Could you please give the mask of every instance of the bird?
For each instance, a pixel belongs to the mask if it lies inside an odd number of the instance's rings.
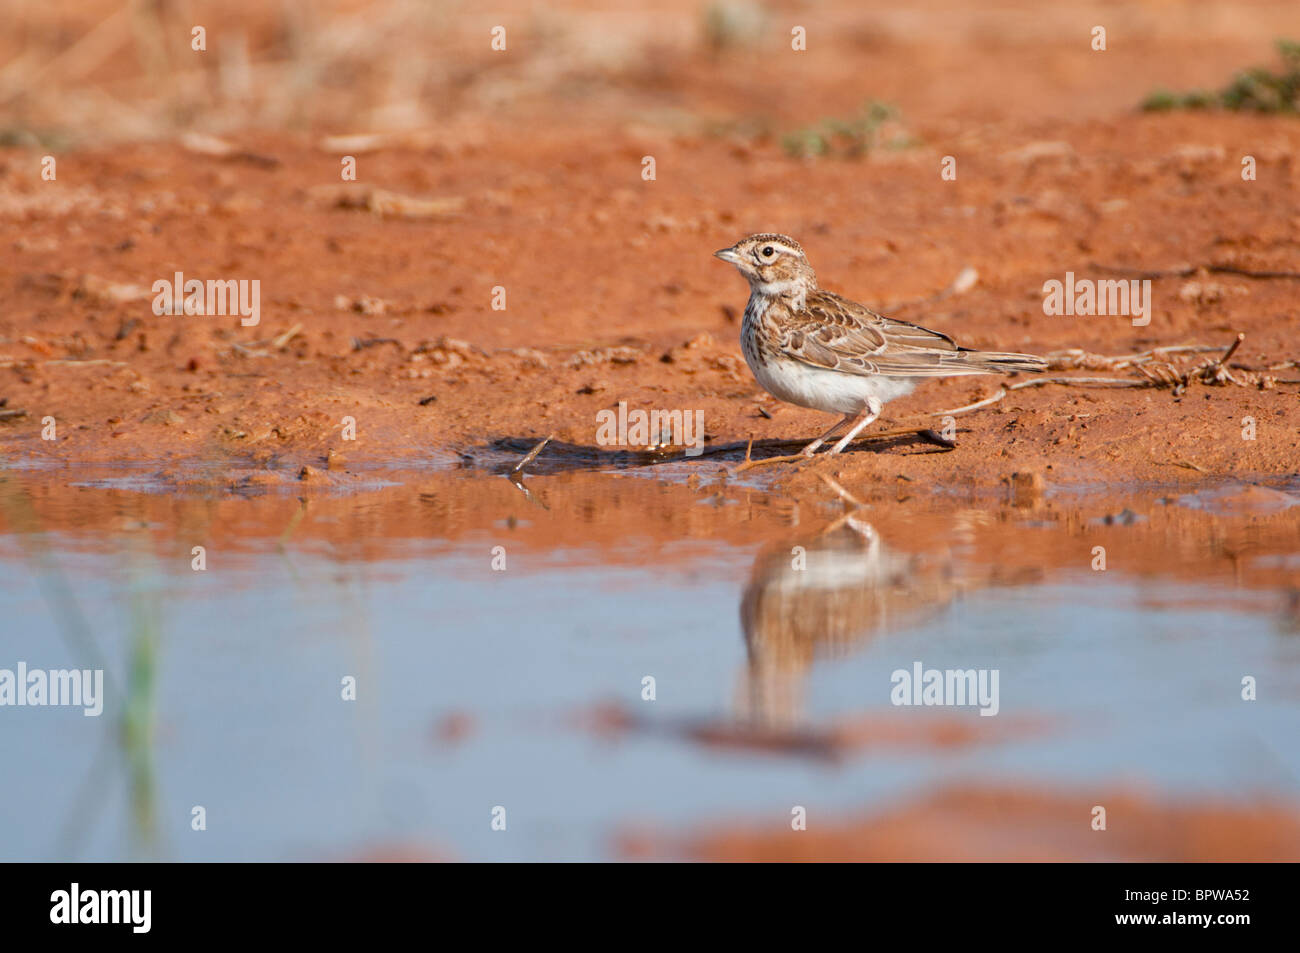
[[[911,392],[918,382],[927,378],[1045,370],[1046,360],[1030,354],[987,352],[961,347],[946,334],[880,314],[859,303],[822,289],[801,245],[791,237],[775,233],[759,233],[713,254],[733,266],[747,279],[751,290],[741,327],[741,346],[746,361],[757,382],[776,398],[792,404],[843,415],[837,423],[799,452],[808,457],[843,426],[850,427],[828,453],[840,453],[860,432],[878,418],[885,402]]]
[[[904,630],[944,608],[956,594],[950,554],[909,555],[888,546],[860,508],[810,535],[806,529],[798,537],[776,542],[756,555],[748,583],[741,596],[740,615],[748,662],[738,707],[740,714],[769,726],[789,727],[801,720],[803,685],[816,659],[843,657],[892,631]]]

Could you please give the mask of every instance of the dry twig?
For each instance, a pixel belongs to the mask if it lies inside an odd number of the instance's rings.
[[[826,474],[820,474],[820,478],[832,489],[841,500],[857,508],[862,508],[866,505],[854,496],[831,477]]]
[[[539,443],[513,467],[510,473],[513,475],[521,473],[526,466],[535,460],[543,449],[553,438],[555,434],[551,434]]]
[[[1245,339],[1245,334],[1239,332],[1226,350],[1218,346],[1202,345],[1184,345],[1168,346],[1132,354],[1110,356],[1092,354],[1076,348],[1047,354],[1048,368],[1058,370],[1110,370],[1133,369],[1140,376],[1132,378],[1082,377],[1040,377],[1002,386],[996,394],[961,407],[935,412],[928,416],[939,417],[967,413],[1000,402],[1010,391],[1045,385],[1146,388],[1151,387],[1169,387],[1178,396],[1193,382],[1215,387],[1230,384],[1270,389],[1278,383],[1296,383],[1300,381],[1284,380],[1230,362]],[[1178,355],[1204,353],[1219,352],[1219,356],[1206,359],[1190,367],[1177,366],[1169,358]],[[1295,361],[1271,366],[1266,370],[1276,370],[1295,365]]]

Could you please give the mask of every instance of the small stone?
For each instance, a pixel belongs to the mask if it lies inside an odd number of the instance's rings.
[[[1036,506],[1041,500],[1044,488],[1044,482],[1041,472],[1020,471],[1012,474],[1010,480],[1013,497],[1013,506],[1029,508]]]

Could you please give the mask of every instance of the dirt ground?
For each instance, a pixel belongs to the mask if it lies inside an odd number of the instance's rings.
[[[324,134],[359,131],[336,118],[313,130],[223,129],[232,151],[176,137],[57,150],[57,180],[42,181],[40,144],[0,152],[0,209],[6,254],[0,259],[0,452],[62,462],[223,460],[297,473],[334,452],[350,464],[417,459],[514,436],[594,445],[598,412],[625,400],[630,408],[703,410],[709,442],[812,438],[830,419],[771,399],[753,382],[736,342],[747,289],[711,252],[754,230],[779,230],[802,240],[825,286],[981,348],[1121,355],[1173,344],[1224,347],[1246,333],[1230,364],[1244,384],[1134,389],[1033,386],[961,419],[955,451],[923,454],[911,445],[859,452],[813,466],[867,479],[905,472],[922,483],[995,484],[1022,470],[1058,484],[1294,475],[1300,455],[1300,372],[1293,328],[1297,279],[1204,271],[1154,279],[1151,324],[1136,328],[1126,316],[1045,316],[1043,281],[1220,266],[1255,272],[1297,272],[1300,123],[1293,119],[1214,113],[1143,114],[1134,107],[1154,87],[1216,87],[1241,66],[1269,62],[1288,5],[1264,3],[1211,43],[1202,23],[1227,21],[1229,4],[1163,4],[1101,5],[1098,22],[1114,21],[1107,52],[1089,51],[1085,12],[1042,19],[933,2],[904,15],[804,8],[815,41],[798,54],[782,39],[713,51],[682,3],[681,30],[605,63],[525,80],[549,60],[538,29],[520,29],[511,66],[483,70],[516,93],[490,109],[479,76],[436,125],[342,146]],[[877,149],[864,158],[787,156],[780,134],[856,110],[868,97],[896,103],[906,147]],[[260,324],[242,328],[237,317],[153,314],[151,285],[179,271],[188,278],[260,280]],[[991,377],[931,382],[889,407],[877,428],[912,425],[998,392]],[[979,273],[971,290],[933,300],[968,265]],[[340,182],[342,153],[358,155],[358,182]],[[1180,370],[1215,356],[1202,352],[1172,359]],[[940,179],[942,157],[957,158],[957,180]],[[1258,179],[1241,179],[1243,155],[1256,157]],[[627,43],[631,14],[606,29]],[[1072,374],[1140,379],[1133,369]],[[490,53],[464,53],[468,77]],[[656,179],[641,178],[645,155],[655,156]],[[56,440],[41,440],[44,418],[54,417]]]
[[[1139,792],[1105,791],[1108,809],[1125,821],[1108,827],[1104,836],[1075,821],[1081,810],[1081,797],[1025,788],[961,788],[943,790],[876,816],[839,821],[817,834],[748,830],[738,825],[723,831],[710,830],[680,841],[675,848],[701,860],[728,862],[964,862],[973,857],[996,862],[1210,862],[1276,863],[1290,860],[1300,848],[1300,827],[1294,814],[1275,808],[1242,809],[1231,805],[1159,802]],[[620,839],[625,852],[632,857],[654,857],[662,841],[642,831],[629,831]]]

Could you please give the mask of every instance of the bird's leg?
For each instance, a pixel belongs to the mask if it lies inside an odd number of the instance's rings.
[[[852,427],[832,448],[828,453],[833,454],[840,453],[863,429],[876,420],[883,408],[882,402],[874,397],[868,397],[866,407],[856,419]]]
[[[801,450],[799,455],[806,456],[811,456],[821,445],[821,444],[844,425],[855,417],[851,414],[846,414],[842,419],[838,421],[828,430]]]

